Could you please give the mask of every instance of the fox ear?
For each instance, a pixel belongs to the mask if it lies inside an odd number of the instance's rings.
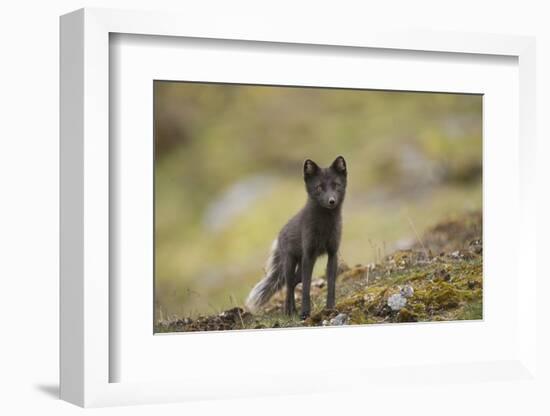
[[[338,156],[334,161],[331,166],[331,168],[337,172],[342,174],[346,174],[347,172],[347,168],[345,160],[342,156]]]
[[[303,169],[304,171],[304,176],[306,177],[315,175],[318,172],[319,168],[317,164],[308,158],[307,160],[305,160]]]

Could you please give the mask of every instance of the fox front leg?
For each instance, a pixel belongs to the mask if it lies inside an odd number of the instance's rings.
[[[301,315],[301,319],[305,319],[310,316],[311,309],[310,302],[310,296],[311,278],[315,261],[313,256],[309,255],[304,255],[302,259],[302,263],[301,267],[302,273],[302,298]]]
[[[335,305],[335,292],[336,278],[338,262],[338,258],[336,253],[329,253],[328,256],[326,276],[327,275],[328,294],[327,292],[327,309],[334,309]]]

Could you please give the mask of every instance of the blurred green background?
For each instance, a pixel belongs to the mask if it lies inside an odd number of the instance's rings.
[[[252,286],[260,279],[271,243],[284,223],[303,206],[306,197],[302,176],[303,161],[308,157],[326,167],[340,154],[346,158],[349,172],[347,197],[344,207],[344,229],[341,250],[342,259],[350,265],[374,262],[382,256],[415,243],[415,235],[440,220],[482,207],[482,97],[477,95],[235,85],[155,81],[155,245],[155,302],[156,320],[216,313],[233,306],[242,304]],[[322,274],[326,260],[320,259],[315,274]]]

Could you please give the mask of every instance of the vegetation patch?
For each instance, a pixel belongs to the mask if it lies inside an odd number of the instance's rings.
[[[289,317],[282,314],[285,294],[283,290],[275,296],[260,314],[254,315],[238,306],[216,315],[200,316],[196,319],[182,318],[159,322],[156,327],[156,332],[173,332],[302,327],[341,324],[351,325],[359,324],[394,323],[482,319],[483,280],[482,219],[479,211],[468,215],[435,225],[417,243],[407,250],[399,250],[375,263],[350,267],[341,261],[337,283],[337,303],[335,309],[326,309],[326,282],[323,275],[312,282],[312,316],[302,321],[297,316]],[[297,289],[297,307],[300,308],[300,284]]]

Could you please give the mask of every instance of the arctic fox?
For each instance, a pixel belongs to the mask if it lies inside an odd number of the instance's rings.
[[[255,285],[248,297],[246,304],[251,311],[255,311],[267,302],[277,291],[286,286],[285,314],[291,315],[296,312],[294,292],[297,284],[302,282],[302,293],[301,318],[306,319],[311,313],[310,296],[311,276],[316,259],[323,254],[328,254],[326,277],[328,282],[327,308],[335,308],[335,287],[338,261],[337,257],[341,238],[342,224],[342,207],[345,195],[347,182],[347,168],[345,159],[339,155],[328,168],[321,168],[309,158],[304,163],[303,170],[305,185],[308,197],[306,204],[281,230],[273,243],[263,279]]]

